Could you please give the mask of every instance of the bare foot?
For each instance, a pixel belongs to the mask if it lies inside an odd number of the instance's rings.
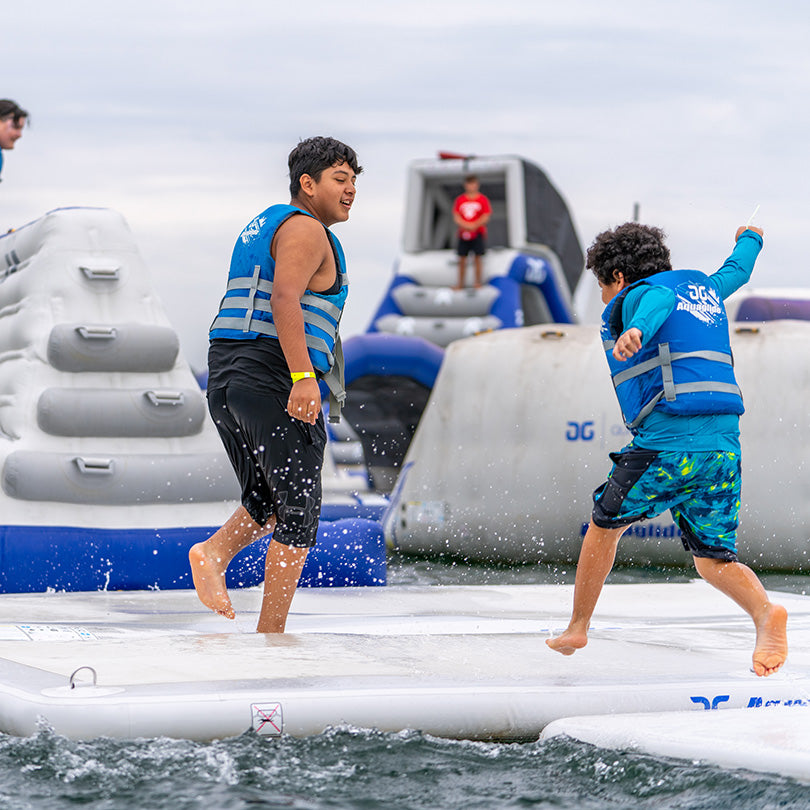
[[[194,544],[189,551],[189,560],[195,589],[200,600],[204,605],[213,611],[229,619],[235,619],[235,613],[227,592],[224,573],[218,560],[208,555],[205,542]]]
[[[564,655],[571,655],[577,650],[586,646],[588,640],[586,633],[568,629],[559,636],[546,640],[546,644],[552,649],[559,652]]]
[[[756,643],[753,655],[753,668],[756,676],[768,676],[776,672],[786,660],[788,650],[786,628],[787,612],[783,606],[771,604],[757,627]]]

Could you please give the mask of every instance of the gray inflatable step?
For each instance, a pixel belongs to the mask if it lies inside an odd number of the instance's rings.
[[[394,314],[389,314],[378,319],[375,323],[375,327],[381,332],[422,337],[442,347],[449,345],[453,341],[480,333],[499,329],[503,324],[497,317],[489,315],[482,317],[458,318],[435,318],[402,316]]]
[[[446,317],[462,317],[483,316],[489,314],[493,304],[499,295],[499,291],[491,285],[485,285],[477,289],[473,288],[458,290],[454,290],[448,287],[431,287],[414,284],[401,284],[390,293],[403,314],[407,316]]]
[[[147,389],[128,390],[48,388],[40,395],[37,405],[37,421],[40,428],[48,434],[59,436],[118,437],[178,437],[198,434],[202,428],[205,415],[204,398],[200,390],[185,389],[181,390]]]
[[[176,334],[170,327],[153,324],[130,323],[117,325],[73,324],[59,324],[53,327],[49,336],[47,350],[49,363],[58,370],[72,372],[161,372],[173,369],[179,350],[179,340]]]
[[[170,504],[235,500],[240,496],[239,486],[226,456],[221,453],[184,454],[172,455],[152,454],[134,455],[130,454],[88,455],[29,451],[19,450],[8,455],[2,470],[2,488],[11,497],[28,501],[52,501],[75,504],[109,505]]]

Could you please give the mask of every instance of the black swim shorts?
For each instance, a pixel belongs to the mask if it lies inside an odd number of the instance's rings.
[[[321,505],[321,477],[326,439],[325,427],[322,412],[314,426],[291,417],[286,412],[287,398],[282,395],[275,396],[229,386],[208,391],[208,407],[241,486],[243,506],[258,525],[263,526],[275,515],[277,522],[272,538],[292,547],[307,548],[315,545]]]
[[[484,235],[480,233],[471,239],[466,240],[459,237],[457,247],[457,254],[460,256],[466,256],[472,253],[479,256],[484,256],[486,248]]]

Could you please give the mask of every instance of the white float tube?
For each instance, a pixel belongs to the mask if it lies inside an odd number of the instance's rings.
[[[407,454],[384,524],[389,545],[407,552],[431,555],[445,553],[478,560],[575,562],[592,506],[592,491],[604,481],[612,465],[607,454],[622,447],[631,438],[622,423],[596,326],[559,325],[507,330],[459,341],[449,347],[429,403]],[[795,321],[732,324],[731,339],[737,377],[745,398],[746,412],[741,419],[743,462],[743,502],[739,535],[740,558],[757,568],[802,570],[810,568],[808,553],[810,530],[810,417],[807,410],[810,373],[798,360],[810,350],[810,323]],[[619,545],[619,560],[639,564],[689,564],[668,512],[658,518],[633,525]]]

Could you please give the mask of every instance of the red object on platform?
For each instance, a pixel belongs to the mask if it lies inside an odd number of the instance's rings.
[[[457,159],[466,160],[470,159],[474,157],[474,155],[466,155],[454,152],[443,151],[439,151],[438,155],[440,159],[445,160]]]

